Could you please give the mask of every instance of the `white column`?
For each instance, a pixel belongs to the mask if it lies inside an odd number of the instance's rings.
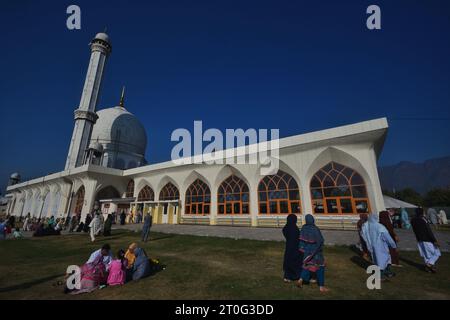
[[[81,221],[85,221],[85,218],[88,213],[92,212],[94,205],[96,193],[97,181],[95,180],[85,180],[84,183],[85,191],[84,202],[81,214]]]
[[[217,223],[217,217],[218,213],[217,206],[218,206],[217,199],[217,192],[218,188],[215,186],[213,186],[211,190],[210,188],[211,195],[210,210],[210,225],[216,225]]]

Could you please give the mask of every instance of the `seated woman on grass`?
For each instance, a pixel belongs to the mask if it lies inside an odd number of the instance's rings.
[[[132,270],[132,280],[138,280],[146,277],[150,275],[151,273],[150,261],[145,252],[142,248],[138,248],[136,249],[135,250],[135,258],[136,256]]]
[[[297,286],[301,288],[304,282],[309,282],[311,273],[315,271],[320,292],[327,292],[330,290],[325,287],[325,264],[323,254],[324,239],[319,228],[315,224],[314,217],[310,214],[305,215],[305,224],[300,231],[299,239],[300,239],[299,249],[303,254],[303,268],[301,272],[300,278],[297,283]]]

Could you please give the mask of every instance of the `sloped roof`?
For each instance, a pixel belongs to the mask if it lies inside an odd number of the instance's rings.
[[[386,209],[387,208],[417,208],[417,206],[413,204],[408,203],[404,201],[385,195],[383,195],[383,197]]]

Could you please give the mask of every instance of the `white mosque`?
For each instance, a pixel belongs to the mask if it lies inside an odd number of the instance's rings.
[[[386,118],[377,119],[325,130],[283,138],[278,141],[278,171],[270,175],[261,175],[262,163],[244,164],[209,164],[203,163],[177,164],[172,161],[148,165],[144,157],[147,144],[147,136],[143,124],[126,109],[123,92],[118,106],[97,111],[97,103],[106,61],[111,52],[111,41],[106,33],[98,33],[90,44],[91,56],[79,107],[75,111],[75,124],[64,171],[27,181],[20,181],[20,175],[16,173],[11,176],[7,192],[8,203],[6,210],[8,214],[17,216],[58,217],[80,215],[82,220],[98,206],[104,213],[121,212],[134,213],[138,210],[152,213],[154,223],[253,226],[284,226],[287,214],[294,213],[301,217],[308,213],[314,214],[320,226],[335,228],[354,228],[359,213],[385,210],[376,164],[384,143],[388,127]],[[223,152],[224,161],[230,155]]]

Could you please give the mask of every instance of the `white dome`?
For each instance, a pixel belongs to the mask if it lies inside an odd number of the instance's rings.
[[[97,33],[94,39],[97,39],[110,43],[109,36],[105,33]]]
[[[13,179],[20,179],[21,177],[19,173],[15,172],[16,173],[11,174],[10,178]]]
[[[117,106],[110,108],[104,109],[97,112],[98,118],[93,128],[91,139],[92,142],[98,142],[102,145],[105,152],[109,150],[119,153],[131,154],[144,156],[147,144],[147,136],[144,128],[140,121],[123,107]]]
[[[103,146],[97,141],[92,141],[89,146],[89,149],[91,149],[95,150],[99,152],[102,152],[103,150]]]

